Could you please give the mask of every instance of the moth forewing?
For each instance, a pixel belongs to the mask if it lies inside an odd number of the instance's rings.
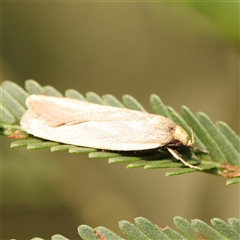
[[[178,146],[190,146],[191,144],[189,135],[179,126],[175,124],[172,120],[161,116],[132,110],[94,104],[73,99],[40,95],[31,95],[26,102],[28,109],[22,118],[21,123],[23,129],[34,136],[49,140],[86,147],[89,147],[108,150],[125,151],[130,151],[149,150],[164,147],[168,149]],[[168,151],[177,159],[175,152]],[[184,162],[185,165],[193,167]]]

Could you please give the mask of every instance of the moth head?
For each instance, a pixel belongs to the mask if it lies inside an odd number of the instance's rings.
[[[191,128],[192,135],[191,133],[191,137],[189,136],[185,130],[181,127],[177,125],[175,128],[174,135],[174,140],[176,140],[182,143],[182,147],[183,146],[191,147],[192,146],[194,142],[193,133],[192,129]]]

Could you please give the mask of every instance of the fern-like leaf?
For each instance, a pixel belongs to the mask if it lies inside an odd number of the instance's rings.
[[[32,94],[45,94],[59,97],[63,95],[60,92],[51,86],[42,86],[34,80],[27,80],[25,83],[25,89],[10,81],[4,81],[0,88],[1,94],[0,107],[1,111],[0,134],[15,138],[25,138],[12,142],[11,147],[21,147],[25,146],[29,149],[35,149],[50,148],[51,152],[60,151],[67,151],[70,153],[89,153],[89,158],[99,158],[101,159],[108,158],[110,163],[127,163],[127,168],[137,168],[142,167],[146,169],[173,168],[179,168],[176,170],[170,171],[165,174],[171,176],[195,172],[198,170],[186,168],[184,164],[175,160],[168,152],[110,152],[89,148],[75,146],[52,142],[30,136],[23,132],[19,124],[21,117],[27,109],[25,103],[27,97]],[[240,137],[225,123],[221,122],[213,123],[210,118],[203,113],[198,113],[196,117],[187,107],[183,106],[182,111],[182,118],[176,111],[170,107],[165,105],[157,95],[151,95],[150,102],[154,112],[170,118],[177,124],[181,126],[191,135],[191,127],[194,132],[195,146],[199,149],[210,152],[208,154],[188,149],[182,151],[183,158],[193,165],[198,164],[205,172],[230,178],[227,182],[228,185],[235,184],[240,182]],[[76,90],[70,89],[65,91],[65,96],[68,97],[99,104],[132,109],[146,112],[145,108],[134,98],[129,95],[124,95],[122,101],[109,94],[102,97],[93,92],[89,92],[84,96]]]
[[[147,219],[143,217],[136,217],[134,223],[124,220],[119,222],[119,227],[125,238],[123,238],[112,231],[104,227],[99,227],[93,228],[87,225],[80,225],[77,230],[80,237],[84,240],[121,240],[125,239],[134,240],[185,240],[200,239],[223,240],[227,239],[236,240],[240,239],[240,220],[235,218],[230,218],[227,223],[217,217],[211,220],[212,226],[198,219],[195,219],[190,222],[182,217],[174,217],[174,223],[178,230],[176,231],[169,227],[161,228],[153,223]],[[67,238],[58,234],[51,237],[56,240],[67,240]],[[31,240],[39,240],[42,238],[34,238]]]

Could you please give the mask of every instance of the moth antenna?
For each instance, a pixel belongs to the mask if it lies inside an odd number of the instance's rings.
[[[200,149],[196,147],[192,146],[194,144],[195,140],[194,139],[194,134],[192,126],[191,128],[191,138],[190,142],[191,140],[191,145],[189,147],[195,151],[200,151],[198,152],[207,153],[205,154],[209,153],[209,151],[202,149]]]
[[[193,145],[195,141],[194,138],[194,134],[192,126],[191,129],[191,145]]]
[[[174,158],[181,161],[183,164],[191,168],[197,169],[198,170],[202,170],[202,168],[195,166],[192,165],[188,163],[183,159],[181,158],[178,152],[170,148],[167,148],[167,149]]]

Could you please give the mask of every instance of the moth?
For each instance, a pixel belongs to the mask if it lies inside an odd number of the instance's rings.
[[[138,111],[108,106],[100,105],[69,98],[59,97],[54,97],[42,95],[32,95],[27,98],[26,103],[28,109],[23,116],[21,120],[21,127],[27,132],[37,137],[53,141],[69,144],[106,150],[123,151],[135,151],[160,149],[165,148],[177,159],[183,162],[186,166],[200,170],[201,168],[190,164],[183,160],[180,155],[176,150],[185,147],[192,147],[194,140],[186,132],[183,128],[176,124],[170,119],[162,116]]]

